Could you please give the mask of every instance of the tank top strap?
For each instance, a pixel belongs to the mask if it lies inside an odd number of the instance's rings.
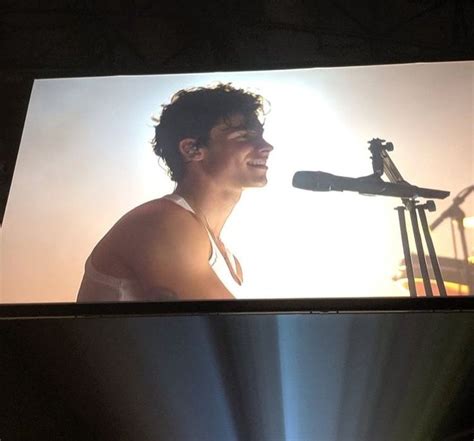
[[[206,224],[198,215],[184,198],[177,194],[172,193],[162,197],[173,202],[190,212],[204,227],[207,233],[211,246],[211,255],[209,259],[209,263],[214,270],[221,275],[221,280],[230,278],[232,281],[231,285],[240,287],[242,282],[239,278],[238,264],[234,255],[225,246],[225,257],[219,248],[213,235]],[[224,283],[228,288],[231,292],[235,292],[235,288],[229,289],[229,283]],[[223,269],[229,264],[231,268]],[[229,271],[232,269],[234,275]]]
[[[175,203],[184,209],[190,212],[204,227],[207,233],[211,246],[211,255],[209,258],[209,265],[213,266],[217,259],[218,248],[213,239],[207,227],[203,223],[192,208],[185,199],[181,196],[177,194],[172,193],[164,196],[163,198],[171,201]]]

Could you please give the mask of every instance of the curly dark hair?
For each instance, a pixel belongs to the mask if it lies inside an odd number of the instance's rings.
[[[211,129],[220,122],[238,113],[242,114],[247,118],[252,116],[259,118],[265,114],[264,106],[267,102],[263,97],[245,90],[233,87],[230,83],[226,84],[220,83],[213,87],[201,87],[181,90],[173,95],[169,104],[162,106],[162,112],[160,118],[156,119],[158,123],[155,127],[155,136],[152,142],[153,149],[157,156],[163,160],[169,171],[170,178],[178,183],[184,175],[184,161],[178,147],[181,140],[187,138],[193,138],[197,140],[198,145],[206,145]]]

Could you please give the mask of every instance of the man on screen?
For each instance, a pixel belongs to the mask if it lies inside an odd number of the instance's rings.
[[[178,184],[172,194],[136,207],[121,218],[96,246],[86,262],[84,275],[78,295],[78,302],[227,299],[233,299],[243,281],[242,270],[238,261],[225,247],[220,238],[222,228],[240,198],[244,188],[265,186],[267,179],[267,159],[273,147],[263,139],[263,125],[259,118],[263,113],[264,99],[260,96],[222,83],[215,87],[181,90],[172,97],[170,104],[164,106],[155,130],[154,151],[167,165],[171,179]]]

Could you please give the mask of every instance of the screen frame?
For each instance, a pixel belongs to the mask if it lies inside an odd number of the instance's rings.
[[[0,304],[0,320],[61,319],[102,318],[138,316],[223,315],[248,314],[307,314],[374,313],[397,313],[424,312],[428,313],[441,312],[453,313],[474,312],[474,297],[455,297],[443,298],[439,297],[397,298],[377,297],[379,298],[348,298],[340,299],[328,298],[306,299],[295,298],[272,300],[221,300],[199,301],[161,302],[118,302],[85,304],[63,303]]]

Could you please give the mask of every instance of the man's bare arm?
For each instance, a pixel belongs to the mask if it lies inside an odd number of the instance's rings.
[[[197,300],[220,299],[233,299],[234,297],[225,287],[212,269],[209,263],[209,258],[211,247],[206,230],[191,214],[178,207],[170,207],[165,213],[161,212],[155,218],[147,216],[134,222],[130,232],[130,238],[126,255],[121,256],[135,273],[143,289],[145,296],[144,300],[162,300],[163,293],[166,293],[166,300]]]

